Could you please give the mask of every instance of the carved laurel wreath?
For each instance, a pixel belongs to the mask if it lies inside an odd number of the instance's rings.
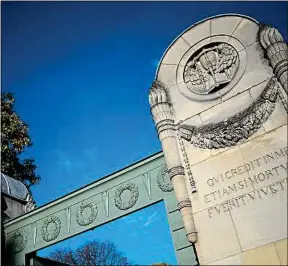
[[[240,141],[244,139],[247,139],[260,128],[262,124],[266,121],[273,112],[278,95],[278,84],[277,80],[274,76],[268,83],[266,87],[258,99],[251,106],[232,117],[229,118],[221,122],[200,127],[191,126],[183,124],[178,126],[178,129],[180,137],[192,143],[194,146],[205,149],[216,149],[234,146]]]
[[[57,216],[53,215],[52,215],[48,217],[44,222],[41,229],[42,233],[42,237],[44,241],[48,242],[53,240],[57,238],[60,232],[61,226],[61,221]],[[52,232],[48,232],[48,227],[50,223],[53,223],[55,226],[55,228]]]
[[[123,210],[129,209],[135,205],[138,199],[139,195],[138,187],[133,183],[128,182],[117,189],[115,193],[115,205],[118,209]],[[121,197],[122,194],[124,190],[129,190],[131,194],[130,200],[126,203],[124,203]]]
[[[167,165],[165,164],[159,171],[157,177],[157,183],[159,188],[164,192],[169,192],[173,191],[173,186],[169,178],[168,173]]]
[[[77,210],[76,215],[76,220],[79,225],[84,226],[91,224],[96,218],[98,213],[98,211],[97,204],[91,200],[86,200],[82,202]],[[91,212],[88,218],[83,218],[83,212],[85,208],[89,208]]]
[[[13,235],[11,239],[11,242],[12,248],[16,253],[20,252],[26,247],[27,243],[27,234],[25,230],[21,229],[18,229]]]

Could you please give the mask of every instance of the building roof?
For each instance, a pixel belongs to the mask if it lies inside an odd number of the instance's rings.
[[[21,182],[2,173],[1,174],[1,192],[6,194],[12,197],[20,200],[27,201],[28,196],[29,194],[29,192],[25,185]]]

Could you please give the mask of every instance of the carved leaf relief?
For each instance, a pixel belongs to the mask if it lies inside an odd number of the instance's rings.
[[[96,218],[97,216],[98,210],[97,206],[95,202],[91,200],[84,200],[80,205],[77,210],[76,215],[76,220],[79,225],[84,226],[91,224]]]
[[[165,164],[159,171],[157,177],[157,183],[159,188],[164,192],[169,192],[173,191],[173,186],[170,180],[168,173],[167,165]]]
[[[260,128],[263,123],[267,120],[274,110],[276,101],[279,93],[278,88],[279,84],[274,76],[268,84],[258,99],[250,106],[246,109],[240,112],[234,116],[229,118],[224,121],[214,124],[209,124],[202,127],[198,127],[182,124],[178,126],[179,136],[187,141],[191,142],[194,146],[205,149],[216,149],[234,146],[240,141],[247,139]]]
[[[13,235],[11,240],[12,248],[16,253],[18,253],[20,252],[26,247],[27,243],[27,234],[25,230],[23,229],[18,229]]]
[[[60,233],[61,225],[61,221],[57,216],[53,215],[52,215],[45,219],[45,220],[41,228],[42,237],[45,242],[48,242],[53,240],[57,238]]]
[[[206,95],[220,89],[232,80],[236,73],[239,67],[239,57],[237,52],[235,48],[230,45],[226,43],[213,43],[203,47],[192,55],[192,56],[188,61],[185,67],[184,72],[184,81],[189,90],[197,94]]]

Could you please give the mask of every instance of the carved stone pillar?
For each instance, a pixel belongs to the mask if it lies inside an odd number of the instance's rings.
[[[185,173],[181,161],[177,141],[176,128],[174,122],[173,110],[165,87],[160,83],[156,81],[152,86],[149,93],[149,100],[151,108],[151,112],[157,129],[159,138],[161,142],[168,170],[169,176],[173,185],[176,196],[184,225],[189,242],[193,243],[197,243],[197,233],[195,229],[194,220],[192,210],[191,202],[189,198],[185,182]]]
[[[258,35],[259,41],[265,52],[266,57],[268,58],[269,62],[272,67],[274,72],[278,79],[278,80],[283,87],[287,94],[288,92],[288,51],[287,46],[278,30],[270,26],[266,25],[261,25],[259,31]]]

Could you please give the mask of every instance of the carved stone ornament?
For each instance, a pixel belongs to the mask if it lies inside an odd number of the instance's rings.
[[[183,139],[180,137],[179,130],[177,130],[177,138],[179,142],[180,149],[184,163],[186,171],[191,188],[191,192],[196,194],[197,190],[195,182],[191,169],[188,156],[184,146]]]
[[[154,81],[152,86],[149,92],[149,102],[151,107],[151,111],[158,133],[159,138],[161,141],[166,138],[173,137],[175,136],[175,131],[174,118],[172,106],[166,90],[165,85],[158,81]]]
[[[98,209],[96,203],[91,200],[86,200],[82,202],[78,208],[76,214],[76,220],[79,225],[84,226],[91,224],[96,218],[97,217]],[[84,217],[83,212],[86,209],[90,209],[90,212],[88,216],[86,217]]]
[[[31,195],[29,194],[31,193],[28,194],[26,199],[27,203],[25,206],[25,212],[29,212],[35,209],[36,207],[36,205]]]
[[[52,215],[47,218],[46,219],[43,224],[41,230],[43,240],[47,242],[51,241],[57,238],[60,232],[61,226],[61,221],[57,216],[53,215]]]
[[[170,180],[168,173],[167,165],[165,164],[159,171],[157,177],[157,183],[159,188],[164,192],[169,192],[173,191],[173,186]]]
[[[138,200],[139,194],[138,187],[133,183],[129,182],[119,187],[115,192],[115,205],[118,209],[122,210],[126,210],[134,206]],[[124,203],[121,197],[122,193],[126,190],[129,190],[131,194],[130,199],[127,203]]]
[[[16,253],[20,252],[26,247],[27,243],[27,234],[25,230],[21,229],[18,229],[13,235],[11,239],[11,242],[12,248]]]
[[[287,44],[284,40],[282,36],[277,29],[268,25],[261,24],[259,28],[258,35],[258,40],[263,48],[265,55],[268,59],[271,66],[274,72],[283,88],[288,95],[288,51]]]
[[[232,117],[229,118],[224,121],[214,124],[209,124],[202,127],[198,127],[182,124],[178,125],[179,136],[184,139],[192,143],[194,146],[205,149],[216,149],[230,147],[235,145],[240,141],[248,138],[260,128],[262,124],[266,121],[273,112],[278,95],[278,91],[279,85],[276,78],[273,76],[258,99],[251,106]]]
[[[171,181],[173,177],[177,175],[185,175],[184,168],[184,167],[180,165],[181,166],[172,167],[172,168],[168,170],[168,173],[169,175]]]
[[[237,52],[235,48],[230,45],[226,43],[213,43],[203,47],[192,55],[192,56],[188,61],[185,67],[184,72],[184,81],[189,90],[197,94],[206,95],[222,88],[233,79],[239,67],[239,57]]]
[[[179,210],[186,207],[192,207],[192,205],[190,199],[185,199],[185,200],[178,202],[177,205]]]

